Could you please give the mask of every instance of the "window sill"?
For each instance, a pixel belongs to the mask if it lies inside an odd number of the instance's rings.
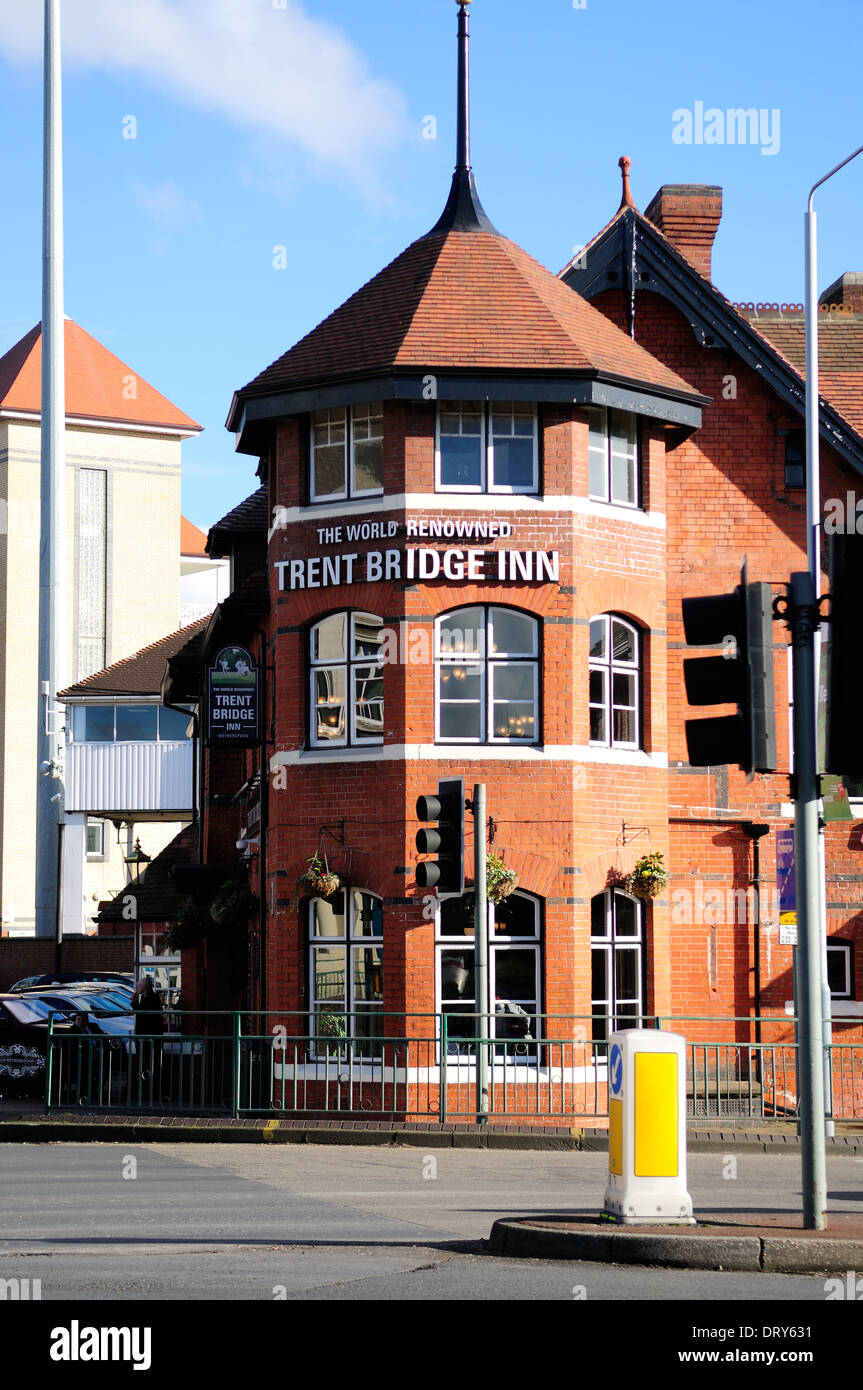
[[[848,1000],[831,999],[831,1016],[835,1018],[858,1018],[863,1017],[863,1002],[848,999]]]
[[[311,507],[325,507],[337,505],[341,503],[362,502],[371,501],[384,495],[384,489],[379,489],[372,492],[362,493],[355,493],[351,495],[344,494],[337,496],[316,497],[312,496],[302,506],[306,508]]]
[[[346,744],[332,745],[334,744],[309,745],[301,750],[301,754],[331,754],[335,756],[341,754],[353,755],[359,753],[377,750],[383,747],[383,739],[376,741],[367,741],[363,743],[354,745]]]

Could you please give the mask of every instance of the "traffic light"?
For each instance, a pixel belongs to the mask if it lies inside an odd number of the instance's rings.
[[[737,763],[745,773],[776,771],[776,748],[772,638],[772,592],[767,583],[747,583],[745,564],[739,586],[730,594],[682,600],[684,631],[688,645],[702,646],[723,644],[723,655],[684,660],[684,676],[687,698],[691,705],[737,704],[737,714],[685,721],[689,764],[699,767]]]
[[[416,813],[419,821],[437,821],[437,829],[420,829],[416,835],[416,847],[419,853],[437,855],[436,859],[419,863],[416,869],[416,881],[420,887],[437,889],[439,893],[464,894],[464,783],[462,778],[439,780],[437,796],[420,796],[416,803]]]
[[[863,676],[863,646],[861,642],[861,606],[863,602],[863,534],[834,534],[831,538],[830,564],[831,584],[828,658],[827,737],[826,772],[856,779],[863,777],[863,718],[861,714],[860,695]]]

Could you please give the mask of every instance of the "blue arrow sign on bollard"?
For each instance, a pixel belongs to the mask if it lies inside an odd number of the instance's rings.
[[[616,1042],[612,1047],[609,1062],[609,1072],[611,1091],[612,1095],[616,1096],[621,1092],[623,1070],[622,1055],[620,1047]]]

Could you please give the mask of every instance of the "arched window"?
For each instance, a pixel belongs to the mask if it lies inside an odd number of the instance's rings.
[[[602,614],[590,620],[589,695],[590,721],[590,743],[611,747],[640,748],[640,670],[641,648],[639,632],[632,624],[613,614]]]
[[[381,618],[371,614],[340,612],[326,617],[312,627],[309,636],[310,700],[311,713],[310,742],[313,747],[362,746],[383,742],[383,677],[381,655],[383,635]]]
[[[329,899],[315,898],[308,903],[310,963],[310,1033],[318,1039],[317,1050],[324,1049],[323,1039],[344,1039],[355,1044],[361,1053],[375,1052],[375,1042],[382,1034],[383,984],[383,902],[378,896],[358,888],[343,888]]]
[[[455,610],[437,619],[435,633],[436,687],[436,735],[438,742],[481,743],[534,743],[540,739],[538,711],[539,631],[537,622],[531,615],[505,607],[477,606]]]
[[[644,907],[641,901],[617,889],[609,889],[591,899],[591,1001],[594,1041],[605,1041],[613,1031],[641,1025],[644,1009]]]
[[[540,900],[519,890],[497,904],[488,902],[489,975],[487,1000],[477,999],[475,969],[474,893],[441,899],[437,922],[437,991],[439,1011],[446,1016],[448,1038],[454,1051],[472,1050],[469,1043],[459,1043],[459,1039],[474,1040],[478,1033],[477,1013],[492,1015],[491,1032],[496,1039],[535,1041],[540,1035],[539,1023],[541,974]],[[521,1055],[531,1055],[536,1049],[528,1049]],[[507,1053],[518,1055],[511,1047]]]

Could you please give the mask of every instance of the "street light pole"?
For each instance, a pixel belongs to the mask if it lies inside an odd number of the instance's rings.
[[[814,183],[810,190],[805,218],[805,375],[807,562],[817,606],[821,593],[821,556],[820,533],[821,511],[820,484],[820,407],[818,351],[817,217],[813,203],[815,191],[863,152],[863,144]],[[831,1009],[827,970],[826,857],[823,830],[819,823],[818,832],[819,887],[818,900],[818,952],[820,959],[820,995],[825,1086],[830,1084],[830,1049],[832,1042]],[[821,674],[821,634],[816,630],[814,637],[815,716],[817,729]],[[825,1134],[832,1135],[834,1128],[832,1117],[832,1093],[826,1089],[825,1096],[829,1098],[825,1121]]]
[[[57,689],[62,688],[66,655],[65,478],[65,403],[64,346],[60,0],[45,0],[44,63],[42,310],[41,336],[42,380],[40,417],[41,461],[38,665],[37,789],[35,913],[35,936],[60,938],[59,892],[60,828],[63,822],[62,737],[58,724]]]

